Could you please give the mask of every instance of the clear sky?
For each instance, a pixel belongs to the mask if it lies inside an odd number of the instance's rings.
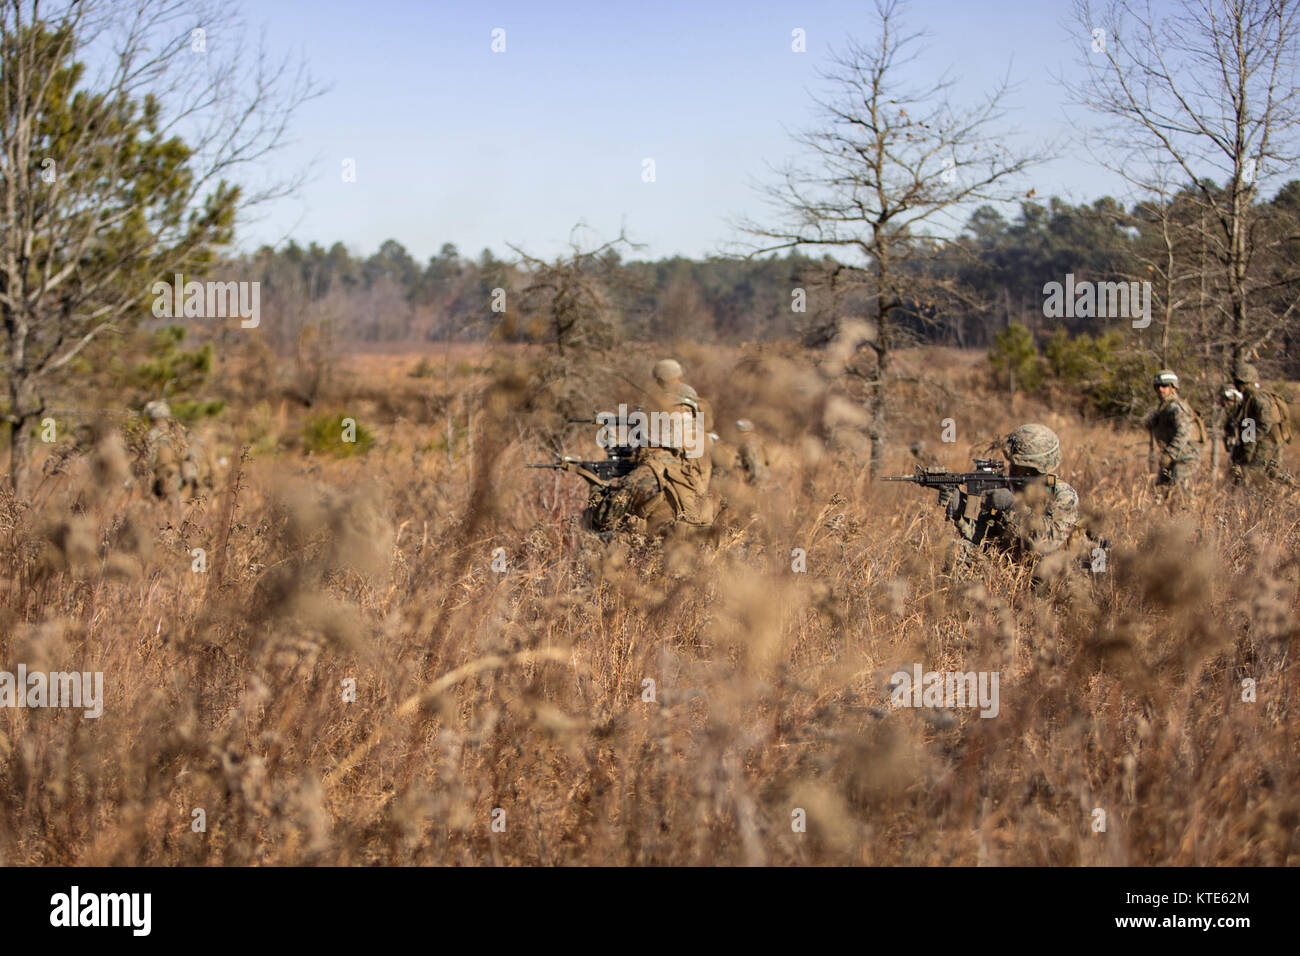
[[[591,227],[588,237],[612,238],[625,223],[629,237],[648,246],[635,257],[715,254],[739,237],[727,221],[763,210],[752,182],[794,152],[789,133],[807,127],[814,115],[810,94],[823,88],[815,72],[848,35],[872,37],[872,6],[861,0],[699,0],[520,2],[411,0],[255,0],[244,11],[273,51],[299,53],[329,92],[301,108],[279,163],[309,168],[309,181],[298,198],[280,201],[241,231],[240,245],[344,241],[353,251],[369,255],[384,239],[396,238],[422,263],[448,241],[472,257],[485,247],[506,258],[510,241],[533,253],[554,254],[580,219]],[[973,100],[1008,72],[1019,86],[1010,97],[1008,125],[1031,137],[1064,143],[1063,156],[1033,173],[1024,188],[1081,202],[1120,189],[1115,176],[1091,163],[1070,136],[1064,92],[1053,79],[1077,60],[1089,41],[1068,31],[1069,0],[914,0],[906,10],[908,24],[932,33],[915,75],[953,73]],[[806,31],[807,53],[791,51],[793,29]],[[492,53],[492,30],[504,29],[506,52]],[[343,182],[343,159],[355,159],[356,182]],[[642,182],[642,162],[654,159],[656,182]]]

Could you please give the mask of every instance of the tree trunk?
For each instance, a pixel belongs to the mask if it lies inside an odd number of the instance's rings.
[[[12,490],[17,498],[23,498],[27,495],[30,475],[32,440],[31,431],[34,424],[37,420],[37,413],[26,415],[13,415],[14,423],[12,427],[9,471]]]
[[[890,344],[887,329],[887,319],[882,315],[877,332],[878,339],[875,344],[876,362],[876,370],[868,403],[869,417],[869,431],[871,443],[870,460],[870,475],[873,480],[881,476],[884,471],[883,454],[887,436],[886,395],[886,385],[890,362]]]
[[[25,349],[14,349],[11,356],[9,381],[11,434],[10,469],[11,487],[16,497],[25,496],[31,465],[32,427],[41,417],[45,410],[44,402],[30,376],[23,372],[26,355]]]

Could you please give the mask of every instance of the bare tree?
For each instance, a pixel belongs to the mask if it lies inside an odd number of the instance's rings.
[[[618,280],[616,274],[620,261],[618,247],[641,248],[627,239],[622,230],[616,238],[586,249],[576,236],[583,227],[580,223],[570,234],[568,253],[547,261],[530,255],[515,245],[509,247],[519,256],[519,265],[526,273],[522,295],[524,311],[544,318],[548,332],[547,342],[555,348],[557,358],[562,364],[576,352],[605,350],[618,342],[621,333],[616,305],[611,293]]]
[[[838,287],[864,286],[874,307],[873,326],[860,344],[870,349],[874,362],[865,371],[873,477],[879,474],[887,432],[887,391],[892,353],[899,343],[899,315],[925,313],[939,295],[955,291],[937,264],[958,245],[944,240],[935,230],[957,234],[962,209],[975,202],[1010,200],[1009,180],[1045,157],[1040,153],[1015,153],[1005,145],[1009,137],[997,129],[1008,87],[1006,80],[974,106],[957,108],[949,99],[957,81],[949,76],[916,88],[904,79],[925,33],[904,31],[900,25],[901,0],[876,0],[877,37],[869,45],[850,40],[823,76],[832,92],[816,100],[821,123],[795,138],[807,154],[782,170],[777,184],[765,188],[776,225],[745,220],[740,225],[758,241],[753,254],[802,246],[844,250],[852,260],[830,266]]]
[[[1300,51],[1300,4],[1293,0],[1179,0],[1168,14],[1156,14],[1147,0],[1117,0],[1098,8],[1079,0],[1073,13],[1086,51],[1079,79],[1065,82],[1077,101],[1106,118],[1098,133],[1109,154],[1104,161],[1140,189],[1162,228],[1171,227],[1160,277],[1167,283],[1183,282],[1205,252],[1212,272],[1192,284],[1221,321],[1201,324],[1228,365],[1255,352],[1277,333],[1296,310],[1300,271],[1294,263],[1278,273],[1279,252],[1296,237],[1264,226],[1257,199],[1271,182],[1294,171],[1300,117],[1297,82]],[[1178,305],[1193,298],[1166,289],[1165,336]],[[1176,205],[1186,207],[1175,225],[1167,215]],[[1173,253],[1180,244],[1188,250],[1182,264]]]
[[[29,459],[32,426],[46,410],[48,394],[72,361],[98,337],[146,315],[153,282],[212,264],[214,249],[230,243],[240,213],[295,189],[298,179],[269,178],[264,160],[283,142],[287,123],[296,106],[317,92],[301,68],[275,62],[244,37],[241,23],[217,6],[191,0],[141,0],[127,4],[101,0],[6,0],[0,6],[0,311],[4,320],[0,369],[7,380],[11,431],[10,477],[20,492]]]

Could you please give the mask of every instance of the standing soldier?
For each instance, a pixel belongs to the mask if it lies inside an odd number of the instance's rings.
[[[1223,415],[1222,438],[1225,450],[1231,458],[1237,439],[1237,424],[1240,406],[1243,398],[1242,393],[1230,383],[1221,386],[1219,393],[1219,400]]]
[[[1173,371],[1165,369],[1156,373],[1153,384],[1160,403],[1147,419],[1146,423],[1150,436],[1153,457],[1157,448],[1159,453],[1156,487],[1164,490],[1163,496],[1171,500],[1191,494],[1191,481],[1199,466],[1200,454],[1198,445],[1205,437],[1202,425],[1195,412],[1178,394],[1178,377]]]
[[[1291,440],[1289,410],[1276,395],[1260,387],[1258,370],[1251,363],[1240,363],[1234,373],[1234,386],[1240,391],[1242,398],[1230,423],[1232,433],[1231,474],[1234,483],[1262,484],[1266,478],[1296,488],[1296,480],[1282,468],[1282,444]]]

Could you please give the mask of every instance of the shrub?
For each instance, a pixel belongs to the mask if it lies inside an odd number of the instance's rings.
[[[1044,364],[1035,345],[1033,335],[1027,327],[1018,323],[1011,323],[1007,328],[996,334],[994,345],[989,349],[988,357],[998,383],[1006,383],[1011,391],[1019,390],[1029,392],[1037,391],[1044,381],[1045,373]]]
[[[314,416],[304,425],[303,448],[307,453],[327,453],[339,457],[348,457],[365,454],[375,442],[374,436],[350,415],[339,414]],[[344,441],[345,422],[354,423],[346,428],[353,433],[354,441]]]

